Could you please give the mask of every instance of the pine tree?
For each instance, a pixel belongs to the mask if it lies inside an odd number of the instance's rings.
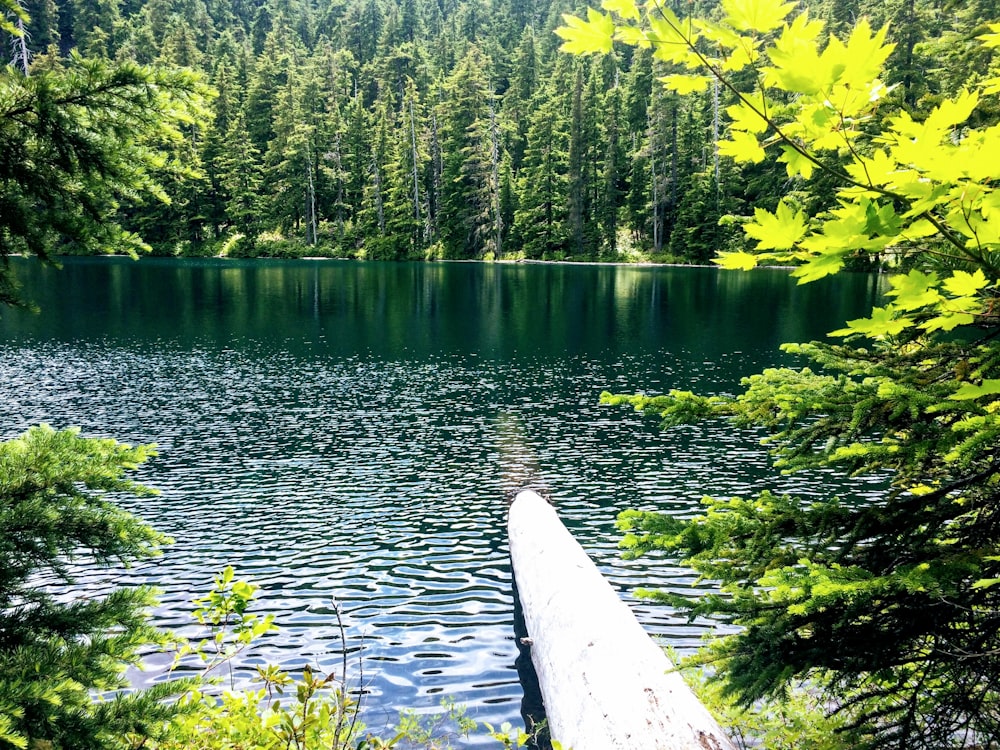
[[[262,205],[261,192],[264,181],[261,157],[250,136],[243,113],[239,111],[231,122],[225,137],[225,148],[216,163],[218,179],[225,191],[227,219],[232,226],[252,242],[262,229],[260,221]]]
[[[620,129],[622,118],[622,88],[616,79],[603,102],[605,145],[603,165],[595,212],[601,232],[600,246],[602,255],[614,258],[617,254],[617,247],[619,224],[619,211],[626,189],[625,176],[623,172],[626,161],[626,157],[621,138]]]
[[[583,72],[579,65],[575,71],[573,80],[568,161],[568,227],[570,252],[578,256],[585,255],[584,231],[589,205],[589,192],[588,175],[585,170],[586,153],[589,145],[586,140],[584,118]]]
[[[23,0],[21,4],[29,19],[28,25],[29,35],[27,41],[29,47],[34,54],[44,53],[51,47],[58,47],[60,42],[59,27],[59,12],[55,0]]]
[[[69,599],[60,595],[60,588],[74,584],[72,564],[83,557],[100,565],[125,564],[154,555],[167,539],[112,503],[108,496],[145,494],[149,491],[125,477],[151,454],[150,446],[129,447],[110,440],[83,439],[74,431],[57,432],[43,425],[0,445],[0,548],[5,565],[0,572],[0,744],[10,747],[89,748],[115,750],[127,745],[130,738],[162,735],[177,707],[165,700],[190,688],[186,681],[165,682],[145,690],[121,693],[109,701],[94,702],[91,691],[111,692],[126,686],[125,667],[138,664],[142,649],[164,641],[166,636],[149,625],[146,612],[154,602],[149,588],[117,589],[106,596]]]
[[[253,67],[249,78],[244,109],[246,126],[255,148],[265,154],[274,135],[274,123],[279,94],[287,86],[288,78],[289,57],[280,34],[272,32],[266,35],[263,52],[253,58]]]
[[[445,85],[448,106],[442,123],[441,142],[442,165],[440,195],[439,232],[447,257],[464,258],[479,258],[495,249],[498,222],[499,188],[495,180],[497,138],[491,113],[495,104],[486,73],[489,68],[489,61],[476,45],[471,47]]]
[[[425,242],[427,209],[426,204],[426,193],[421,177],[425,172],[428,157],[423,135],[424,129],[422,113],[416,87],[410,80],[405,92],[393,131],[392,146],[392,155],[386,166],[386,225],[393,249],[392,254],[396,258],[416,257],[418,252],[422,250]]]
[[[120,21],[118,5],[114,0],[70,0],[72,24],[68,34],[64,33],[65,41],[77,47],[87,56],[110,57],[114,54],[113,36]]]
[[[526,147],[528,126],[532,101],[538,87],[539,75],[539,64],[535,36],[531,27],[525,27],[513,56],[509,86],[503,97],[503,108],[504,116],[509,123],[511,132],[509,149],[512,170],[516,173],[520,168]]]
[[[525,256],[529,258],[561,258],[568,251],[569,229],[569,169],[570,123],[566,115],[566,102],[563,92],[567,91],[566,80],[572,72],[563,64],[539,94],[528,131],[528,144],[518,182],[517,209],[515,215],[515,228]]]

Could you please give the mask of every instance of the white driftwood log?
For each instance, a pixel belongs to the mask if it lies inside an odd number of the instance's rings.
[[[526,490],[517,495],[509,511],[508,531],[513,570],[531,644],[532,661],[538,676],[551,734],[567,750],[732,750],[734,746],[684,682],[660,647],[655,644],[556,515],[555,510],[536,493]]]

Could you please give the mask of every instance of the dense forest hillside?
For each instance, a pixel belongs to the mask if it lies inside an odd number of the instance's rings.
[[[163,254],[328,255],[385,259],[498,257],[628,259],[644,255],[702,263],[737,236],[723,216],[746,214],[792,192],[814,207],[832,199],[824,180],[790,181],[780,163],[735,167],[714,146],[727,127],[728,92],[716,90],[684,98],[665,90],[656,79],[671,72],[647,50],[583,59],[561,54],[555,30],[566,12],[582,12],[580,0],[23,0],[33,66],[75,49],[86,56],[195,69],[217,90],[210,121],[191,127],[186,141],[174,147],[175,159],[196,173],[181,181],[176,170],[163,170],[169,202],[116,206],[123,222]],[[973,40],[998,13],[995,1],[897,0],[864,4],[857,0],[814,0],[810,11],[835,32],[867,12],[875,24],[888,23],[897,46],[889,65],[895,98],[907,108],[922,109],[988,70],[994,61]],[[711,13],[714,1],[703,0],[694,11]]]

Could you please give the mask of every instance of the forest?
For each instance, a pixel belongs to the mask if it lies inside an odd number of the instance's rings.
[[[678,67],[654,58],[650,50],[623,46],[611,55],[585,58],[561,54],[555,31],[566,13],[582,13],[586,4],[564,0],[104,0],[20,0],[29,18],[20,55],[40,69],[74,49],[88,57],[197,71],[216,93],[203,120],[190,124],[155,177],[164,190],[160,200],[124,195],[103,207],[158,255],[325,256],[367,259],[515,259],[664,260],[700,264],[741,241],[733,217],[746,216],[757,206],[772,209],[781,195],[791,195],[812,211],[833,201],[833,188],[823,176],[790,179],[781,163],[734,164],[717,145],[727,134],[732,95],[717,85],[685,97],[658,84]],[[864,6],[857,0],[810,0],[810,12],[836,35],[866,13],[875,27],[888,23],[895,49],[887,64],[887,84],[895,87],[883,108],[923,111],[990,70],[992,55],[974,39],[998,13],[992,1],[897,0]],[[704,17],[720,13],[714,2],[701,1],[684,10]],[[58,252],[81,252],[68,242]]]

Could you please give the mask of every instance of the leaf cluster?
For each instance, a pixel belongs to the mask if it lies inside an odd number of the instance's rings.
[[[743,228],[753,248],[720,254],[722,267],[748,270],[761,262],[793,263],[801,284],[840,271],[853,256],[875,257],[892,270],[886,304],[832,334],[848,342],[785,345],[786,351],[812,360],[812,368],[773,368],[745,379],[738,396],[713,398],[674,390],[662,396],[603,396],[606,403],[625,403],[657,415],[666,426],[706,419],[728,419],[735,428],[765,428],[776,467],[785,472],[812,471],[871,477],[885,489],[817,501],[766,493],[748,498],[705,498],[705,512],[687,521],[639,511],[621,515],[626,555],[658,549],[680,557],[719,588],[717,594],[692,598],[666,592],[646,592],[695,616],[712,616],[740,626],[740,632],[714,640],[695,660],[719,670],[726,694],[746,709],[804,682],[820,691],[853,747],[932,748],[973,746],[1000,737],[1000,360],[997,310],[1000,240],[993,235],[998,161],[987,156],[1000,146],[1000,129],[967,124],[980,101],[998,90],[995,79],[940,101],[925,117],[877,112],[887,95],[880,68],[892,50],[884,29],[874,30],[863,19],[842,39],[824,34],[823,24],[777,0],[725,0],[720,21],[683,19],[655,0],[640,10],[630,3],[604,3],[607,11],[564,29],[568,41],[600,51],[593,38],[612,18],[611,39],[642,47],[693,72],[663,81],[678,92],[716,79],[740,100],[730,110],[728,155],[737,161],[758,162],[773,152],[792,177],[823,171],[839,184],[836,207],[811,217],[792,199],[782,199],[774,212],[759,208]]]
[[[889,265],[903,266],[935,259],[948,267],[947,275],[915,271],[893,291],[893,302],[864,319],[852,321],[835,335],[893,336],[911,328],[931,332],[972,325],[989,329],[997,325],[997,283],[1000,278],[1000,223],[994,186],[999,178],[1000,126],[971,128],[966,125],[983,96],[1000,90],[1000,79],[985,78],[973,89],[943,100],[920,121],[905,111],[879,121],[879,109],[890,93],[881,69],[895,46],[886,41],[887,27],[875,30],[862,18],[844,40],[824,33],[824,24],[804,12],[790,19],[794,5],[776,0],[734,0],[722,3],[723,20],[680,19],[668,5],[654,1],[644,5],[645,17],[632,1],[603,3],[609,14],[591,10],[586,21],[566,15],[567,24],[557,32],[567,40],[562,49],[579,53],[603,51],[615,41],[653,49],[653,56],[691,70],[660,79],[667,88],[682,94],[703,90],[717,79],[738,101],[726,109],[729,118],[728,139],[719,142],[720,152],[738,163],[758,163],[771,154],[786,166],[787,176],[808,179],[816,172],[828,172],[839,184],[836,207],[809,218],[793,199],[783,198],[774,212],[758,207],[743,229],[755,247],[719,253],[718,263],[725,268],[747,270],[761,263],[797,264],[794,274],[804,283],[838,272],[854,257],[874,257]],[[996,33],[980,36],[986,46],[998,45]]]

